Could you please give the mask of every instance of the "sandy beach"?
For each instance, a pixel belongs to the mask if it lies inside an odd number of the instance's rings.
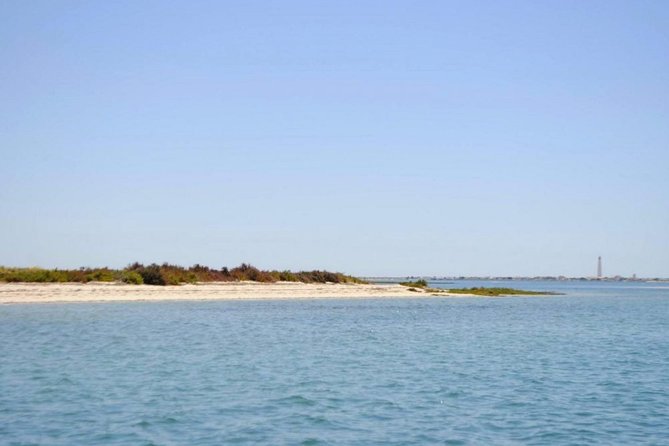
[[[245,282],[223,282],[169,286],[130,285],[125,284],[97,282],[93,283],[10,283],[0,284],[0,304],[74,302],[160,301],[171,300],[293,299],[346,298],[399,298],[427,296],[432,294],[421,291],[410,291],[405,287],[394,284],[310,284],[290,282],[267,283]]]

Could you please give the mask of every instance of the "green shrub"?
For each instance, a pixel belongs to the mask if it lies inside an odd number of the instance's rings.
[[[9,268],[7,269],[3,268],[1,277],[4,282],[32,282],[39,283],[62,282],[67,282],[67,275],[65,271],[53,270],[47,270],[39,268]]]
[[[136,271],[123,271],[120,276],[120,281],[127,284],[143,284],[144,282],[142,276]]]
[[[422,288],[426,288],[428,285],[427,281],[423,279],[422,279],[414,281],[400,282],[400,285],[408,287]]]
[[[87,281],[111,282],[115,281],[115,276],[113,271],[112,271],[107,268],[88,270],[87,275]]]

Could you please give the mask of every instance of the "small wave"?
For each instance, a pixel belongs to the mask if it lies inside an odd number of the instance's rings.
[[[312,400],[301,395],[293,395],[286,397],[271,401],[272,403],[282,405],[288,405],[309,406],[313,406],[317,404],[316,400]]]
[[[178,420],[172,417],[164,417],[159,421],[161,425],[162,424],[173,424],[178,423]]]

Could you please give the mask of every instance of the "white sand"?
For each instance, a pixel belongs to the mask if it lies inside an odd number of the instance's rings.
[[[432,295],[423,291],[413,292],[400,285],[372,284],[309,284],[288,282],[268,283],[242,282],[221,282],[190,285],[170,286],[129,285],[125,284],[95,282],[86,284],[75,283],[57,284],[13,283],[0,284],[0,304],[30,303],[120,301],[202,300],[267,299],[307,299],[330,298],[390,298],[427,297]]]

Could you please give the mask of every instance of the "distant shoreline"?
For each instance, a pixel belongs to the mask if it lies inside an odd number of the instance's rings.
[[[669,282],[669,278],[621,277],[623,276],[603,277],[599,278],[595,277],[577,277],[555,276],[510,277],[506,276],[501,277],[489,276],[360,276],[360,279],[372,283],[395,283],[407,280],[419,280],[419,279],[436,282],[475,281],[489,281],[493,282],[508,281],[526,281],[524,282],[536,281],[575,282],[624,282],[659,283]]]

